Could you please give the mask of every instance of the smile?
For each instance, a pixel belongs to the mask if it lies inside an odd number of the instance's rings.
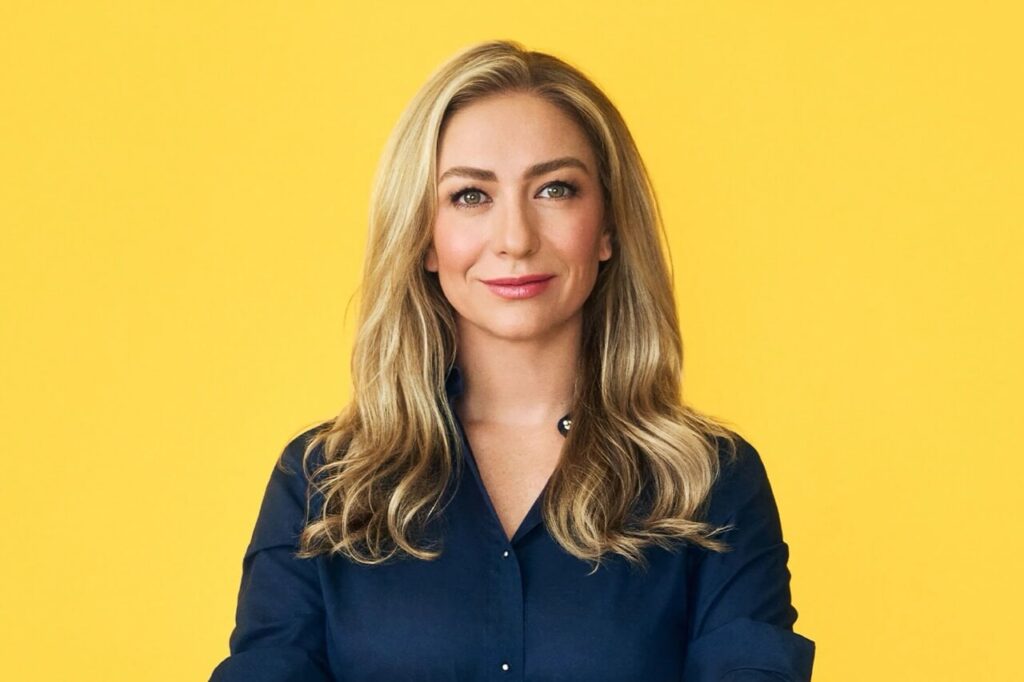
[[[554,275],[528,275],[523,277],[513,278],[501,278],[489,280],[483,280],[484,284],[495,294],[504,299],[524,299],[536,296],[546,290]]]

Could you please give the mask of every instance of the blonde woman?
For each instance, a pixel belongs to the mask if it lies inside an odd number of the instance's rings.
[[[553,56],[525,50],[515,42],[495,41],[472,46],[439,67],[409,105],[387,144],[374,186],[350,404],[336,417],[292,439],[272,473],[244,564],[230,655],[213,671],[213,681],[527,680],[766,681],[810,679],[815,643],[795,633],[787,560],[777,509],[759,454],[741,436],[682,402],[682,349],[669,273],[659,238],[660,218],[642,160],[622,118],[608,98],[579,71]]]

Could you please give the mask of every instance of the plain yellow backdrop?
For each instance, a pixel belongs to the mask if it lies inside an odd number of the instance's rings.
[[[1020,678],[1022,499],[1022,210],[1022,15],[1011,2],[516,2],[512,3],[4,2],[0,14],[0,255],[3,463],[0,479],[0,677],[10,680],[204,680],[227,652],[244,550],[272,464],[289,437],[341,408],[348,396],[348,363],[371,177],[385,139],[412,93],[444,58],[479,39],[511,38],[579,65],[620,107],[648,163],[666,220],[686,348],[686,395],[696,406],[733,423],[763,454],[777,496],[790,549],[797,631],[817,641],[816,681],[1009,680]]]

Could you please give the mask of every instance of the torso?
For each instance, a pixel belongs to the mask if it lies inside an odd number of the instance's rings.
[[[524,429],[519,427],[467,422],[462,423],[482,480],[507,537],[511,539],[543,489],[557,465],[565,440],[553,422],[544,428]]]

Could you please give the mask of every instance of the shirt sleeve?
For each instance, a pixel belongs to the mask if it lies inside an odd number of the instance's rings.
[[[297,559],[293,554],[298,548],[298,537],[306,519],[306,500],[308,480],[303,472],[302,459],[310,429],[290,442],[275,465],[267,485],[250,543],[243,556],[241,581],[236,611],[236,624],[229,638],[230,655],[214,669],[209,682],[333,682],[326,660],[325,614],[316,561],[312,559]]]
[[[698,547],[692,554],[690,593],[689,639],[684,677],[685,682],[802,682],[810,680],[815,648],[814,642],[792,631],[798,613],[791,603],[790,574],[787,565],[789,550],[783,539],[778,510],[763,463],[757,451],[745,440],[738,438],[736,460],[722,459],[720,475],[712,489],[705,519],[716,525],[730,525],[730,529],[717,536],[731,547],[730,551],[721,554]]]

